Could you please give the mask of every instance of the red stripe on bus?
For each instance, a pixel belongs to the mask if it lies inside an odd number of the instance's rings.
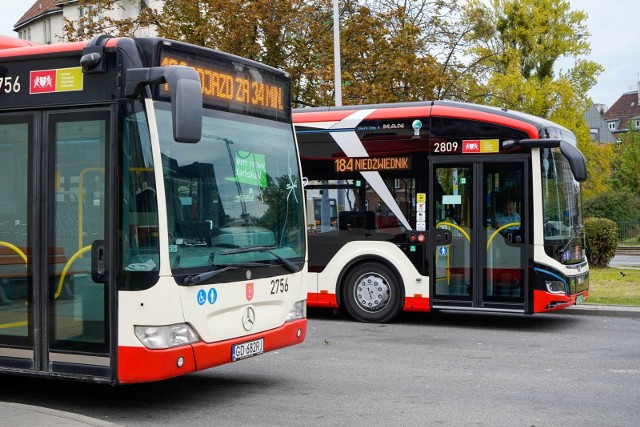
[[[575,305],[578,295],[582,295],[585,302],[588,298],[588,290],[580,293],[568,296],[564,295],[552,294],[545,291],[538,290],[534,290],[534,303],[533,312],[537,313],[553,311],[563,309],[573,305]]]
[[[49,54],[54,54],[66,52],[72,52],[76,51],[81,52],[87,44],[86,40],[83,42],[79,42],[45,45],[38,45],[34,46],[13,48],[11,49],[0,50],[0,58],[11,58],[23,56],[27,56]]]
[[[307,305],[311,307],[339,308],[337,301],[336,294],[322,293],[308,293],[307,298]]]
[[[294,123],[322,122],[328,122],[339,121],[344,119],[358,110],[336,110],[334,111],[330,111],[312,112],[306,113],[302,112],[300,113],[296,113],[293,115]]]
[[[493,114],[488,112],[471,109],[462,108],[447,106],[436,106],[432,107],[431,116],[434,117],[460,118],[492,123],[509,127],[526,132],[530,138],[538,138],[539,134],[538,129],[533,125],[517,119],[503,116],[498,114]]]
[[[264,353],[278,349],[295,345],[301,343],[304,339],[306,334],[307,322],[306,318],[295,321],[286,323],[281,327],[265,332],[242,337],[235,339],[222,342],[209,344],[203,343],[197,343],[193,345],[196,361],[198,371],[231,362],[231,349],[233,345],[243,343],[257,339],[264,338]],[[298,331],[300,331],[300,335],[298,337]]]
[[[403,310],[409,312],[430,312],[430,299],[421,297],[405,297]]]
[[[421,119],[428,118],[430,114],[431,106],[424,104],[426,105],[407,107],[385,108],[379,109],[373,112],[366,117],[365,120],[374,120],[397,119],[406,118]]]
[[[126,384],[157,381],[191,373],[196,371],[196,367],[193,349],[190,345],[171,349],[159,350],[151,350],[144,347],[130,347],[120,346],[118,349],[118,382],[122,384]],[[181,368],[177,366],[180,356],[185,360]]]
[[[302,319],[286,323],[281,327],[261,333],[215,343],[209,343],[200,342],[193,345],[163,350],[151,350],[144,347],[131,347],[121,346],[118,350],[118,383],[125,384],[156,381],[175,377],[221,365],[231,362],[231,347],[236,344],[247,342],[260,338],[264,338],[264,353],[301,343],[306,336],[307,319]],[[184,361],[182,367],[178,367],[178,361],[181,356]]]

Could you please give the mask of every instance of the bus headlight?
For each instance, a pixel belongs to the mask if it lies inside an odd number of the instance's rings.
[[[302,300],[295,303],[292,307],[286,319],[286,322],[290,322],[299,319],[306,318],[306,300]]]
[[[549,293],[556,294],[565,294],[566,292],[564,283],[560,281],[545,281],[545,284],[547,289]]]
[[[199,338],[193,329],[188,324],[177,324],[165,326],[135,326],[135,334],[142,344],[149,349],[165,349],[198,342]]]

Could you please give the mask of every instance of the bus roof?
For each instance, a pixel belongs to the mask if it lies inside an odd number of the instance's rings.
[[[293,110],[295,123],[299,124],[319,122],[339,122],[359,110],[377,110],[366,116],[367,120],[397,119],[417,117],[449,117],[489,122],[521,130],[529,134],[531,138],[537,138],[543,129],[557,129],[564,133],[570,131],[563,127],[546,119],[523,113],[500,108],[452,101],[424,101],[422,102],[415,102],[375,104],[351,106],[298,108]]]
[[[87,45],[87,41],[79,42],[55,44],[39,44],[7,36],[0,36],[0,58],[7,58],[31,56],[69,52],[81,51]]]

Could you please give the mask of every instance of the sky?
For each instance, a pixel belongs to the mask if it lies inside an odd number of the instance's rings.
[[[640,79],[640,23],[638,19],[640,11],[640,3],[636,0],[570,0],[571,8],[582,10],[588,14],[587,27],[590,34],[591,50],[590,59],[599,63],[605,68],[604,72],[598,76],[598,83],[588,92],[594,103],[604,104],[609,108],[623,93],[633,90],[637,90]],[[12,31],[13,26],[35,1],[33,0],[3,0],[0,9],[0,35],[17,35]],[[562,67],[569,67],[572,63],[569,59],[561,62]]]

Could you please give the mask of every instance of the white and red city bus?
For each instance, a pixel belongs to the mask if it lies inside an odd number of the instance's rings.
[[[294,109],[294,121],[306,185],[309,262],[308,306],[343,308],[360,321],[383,322],[391,320],[401,311],[463,310],[509,312],[530,314],[560,309],[584,301],[588,296],[588,264],[585,256],[579,181],[586,180],[586,163],[571,132],[551,122],[525,114],[470,104],[439,101],[414,103]],[[502,222],[505,207],[511,208],[509,222]]]
[[[160,380],[190,373],[303,342],[306,331],[306,242],[300,168],[291,113],[289,76],[281,71],[225,53],[159,38],[133,39],[102,36],[87,42],[36,46],[12,38],[0,38],[0,258],[0,372],[120,384]]]

